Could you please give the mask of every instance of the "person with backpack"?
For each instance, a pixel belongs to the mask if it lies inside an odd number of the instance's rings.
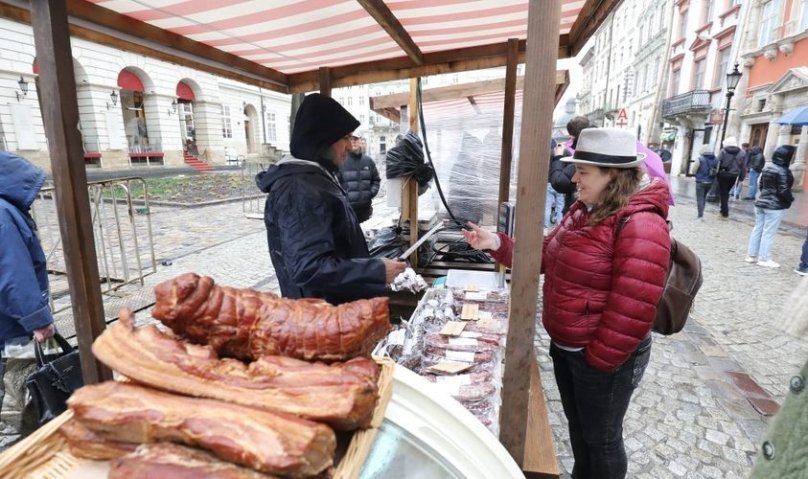
[[[562,160],[575,164],[578,198],[560,224],[544,240],[542,271],[544,275],[542,321],[552,341],[550,351],[563,408],[568,421],[570,439],[575,462],[572,475],[577,478],[625,478],[627,470],[627,459],[622,436],[623,420],[633,392],[641,380],[650,358],[652,328],[667,279],[671,257],[671,242],[667,222],[669,192],[664,180],[649,177],[641,166],[645,156],[637,153],[637,142],[631,132],[611,127],[582,130],[574,156]],[[481,229],[470,223],[463,235],[473,248],[490,250],[495,259],[505,265],[511,265],[514,243],[510,237]]]
[[[764,168],[760,178],[760,194],[755,204],[755,225],[750,236],[748,247],[748,254],[745,261],[749,263],[755,263],[760,266],[776,268],[781,266],[771,259],[771,248],[784,212],[790,207],[794,199],[791,190],[795,178],[788,167],[797,147],[790,145],[784,145],[777,148],[772,156],[772,162]]]
[[[730,190],[734,187],[737,182],[743,182],[746,170],[746,159],[745,154],[737,145],[737,139],[734,137],[729,137],[724,140],[722,148],[718,156],[719,169],[717,174],[718,186],[718,191],[720,202],[720,219],[727,220],[729,216],[729,200]]]
[[[718,164],[718,160],[709,147],[702,148],[700,155],[691,167],[690,174],[695,175],[696,179],[697,220],[703,220],[706,197],[713,183]]]
[[[748,195],[743,198],[745,200],[755,200],[758,189],[758,179],[765,165],[765,159],[762,148],[756,144],[750,150],[748,159],[749,185]]]

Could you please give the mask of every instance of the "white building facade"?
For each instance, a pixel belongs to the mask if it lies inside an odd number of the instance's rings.
[[[152,58],[73,38],[72,45],[80,122],[86,165],[109,169],[121,169],[137,166],[183,166],[185,154],[192,154],[212,164],[223,163],[238,156],[259,155],[267,144],[281,150],[288,150],[291,97]],[[36,86],[37,71],[33,34],[30,26],[0,18],[0,36],[5,39],[0,47],[0,148],[18,153],[49,171],[50,163]],[[20,92],[24,83],[28,93]]]

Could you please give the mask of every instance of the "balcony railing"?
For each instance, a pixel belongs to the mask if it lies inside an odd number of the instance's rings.
[[[662,114],[663,118],[672,118],[680,115],[693,114],[708,114],[712,109],[710,92],[706,90],[695,90],[663,100]]]

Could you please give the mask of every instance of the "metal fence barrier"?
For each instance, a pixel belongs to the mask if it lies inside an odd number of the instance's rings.
[[[156,272],[156,262],[148,197],[148,188],[144,179],[140,177],[127,177],[88,183],[88,191],[99,272],[103,293],[111,292],[127,284],[138,282],[143,286],[145,276]],[[48,269],[57,274],[66,272],[58,215],[56,211],[54,187],[46,187],[41,190],[38,199],[32,206],[32,215],[37,224],[39,238],[47,257]],[[143,199],[133,199],[133,189],[143,192]],[[52,300],[55,293],[52,289]]]

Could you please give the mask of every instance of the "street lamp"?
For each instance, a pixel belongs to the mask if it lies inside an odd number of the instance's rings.
[[[18,84],[20,88],[21,92],[14,92],[16,93],[16,97],[18,102],[22,99],[26,97],[28,90],[28,82],[24,79],[22,75],[21,75],[19,81],[18,79]]]
[[[741,78],[742,74],[738,69],[739,64],[736,63],[732,72],[727,73],[726,78],[726,87],[727,91],[726,96],[727,100],[724,112],[723,124],[720,144],[719,148],[723,147],[723,142],[724,142],[730,109],[731,98],[734,96],[734,92]]]

